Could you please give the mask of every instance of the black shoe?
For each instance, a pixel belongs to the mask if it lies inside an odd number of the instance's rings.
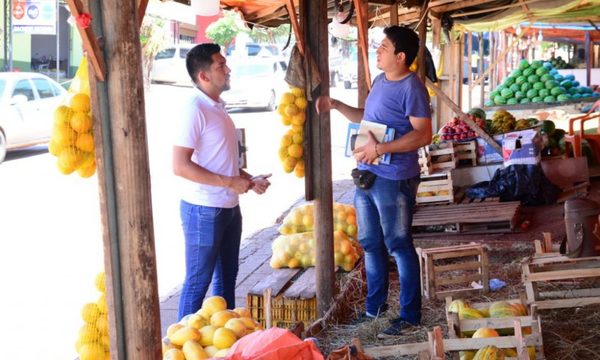
[[[416,331],[419,324],[414,324],[407,321],[401,318],[397,318],[390,321],[390,326],[376,336],[379,339],[385,339],[399,336]]]
[[[357,325],[363,323],[374,320],[382,316],[388,309],[388,305],[384,303],[379,309],[378,315],[374,315],[367,312],[364,312],[360,313],[358,317],[353,320],[352,320],[351,324],[353,325]]]

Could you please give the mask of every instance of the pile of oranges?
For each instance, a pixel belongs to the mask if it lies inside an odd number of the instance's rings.
[[[284,171],[288,173],[294,172],[297,177],[304,177],[304,125],[306,118],[306,109],[308,102],[302,89],[295,87],[291,87],[289,92],[284,93],[281,98],[278,108],[278,113],[280,114],[283,125],[289,128],[283,136],[281,140],[278,154],[283,167]]]
[[[77,93],[71,99],[69,105],[61,105],[55,110],[54,117],[54,126],[51,140],[49,144],[49,152],[53,155],[57,157],[57,166],[60,172],[66,175],[70,174],[76,171],[81,177],[87,178],[93,175],[96,170],[94,138],[93,133],[93,122],[91,111],[90,99],[88,95],[84,93]]]
[[[80,328],[79,335],[76,342],[76,350],[81,360],[103,360],[110,359],[109,348],[110,350],[109,328],[106,299],[105,273],[101,272],[96,276],[95,283],[96,288],[101,294],[97,301],[85,304],[81,309],[81,317],[85,324]]]

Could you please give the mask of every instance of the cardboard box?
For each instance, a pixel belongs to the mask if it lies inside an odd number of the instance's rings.
[[[478,163],[482,164],[501,163],[504,161],[503,156],[500,154],[493,148],[484,140],[481,137],[476,138],[477,142],[477,149]],[[502,134],[493,136],[493,138],[498,144],[498,145],[502,146],[502,141],[504,136],[505,135]]]
[[[504,164],[506,166],[518,164],[529,165],[535,165],[540,163],[541,159],[541,152],[543,145],[539,127],[504,134],[502,145]]]

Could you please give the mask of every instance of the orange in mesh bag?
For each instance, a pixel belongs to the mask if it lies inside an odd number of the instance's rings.
[[[279,328],[271,328],[269,329],[255,332],[246,336],[238,341],[233,345],[225,359],[230,360],[287,360],[291,359],[304,360],[324,360],[323,356],[313,341],[303,341],[288,330]]]
[[[95,286],[102,293],[96,303],[91,302],[84,305],[81,310],[80,314],[84,324],[80,329],[75,346],[81,360],[104,360],[110,357],[109,353],[110,347],[110,341],[108,333],[109,327],[105,295],[106,290],[105,285],[105,272],[100,272],[95,279]]]

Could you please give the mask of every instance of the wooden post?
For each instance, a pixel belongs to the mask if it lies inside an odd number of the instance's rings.
[[[587,31],[585,33],[585,52],[586,74],[586,86],[589,87],[591,86],[591,77],[592,59],[591,54],[592,56],[591,38],[590,33],[591,32]]]
[[[441,57],[443,57],[443,54],[441,54],[440,42],[441,26],[441,19],[432,15],[432,54],[435,54],[439,52]],[[433,131],[437,132],[437,131],[442,125],[441,121],[442,117],[442,113],[444,109],[447,109],[447,107],[443,107],[443,103],[433,96],[432,101],[434,121],[433,126]],[[438,82],[442,88],[442,80],[438,78]],[[441,63],[437,65],[444,67]]]
[[[468,43],[467,60],[468,65],[467,69],[468,85],[469,90],[471,89],[472,85],[472,68],[471,64],[472,56],[472,45],[473,35],[471,31],[467,32]],[[468,91],[468,108],[471,109],[472,107],[472,96],[471,91]]]
[[[389,13],[390,25],[398,25],[398,3],[395,2],[390,5]]]
[[[311,183],[314,191],[316,254],[316,283],[317,309],[318,317],[322,317],[330,307],[334,298],[335,286],[333,239],[333,210],[331,162],[330,113],[317,114],[313,103],[308,106],[308,123],[310,138],[310,146],[307,150],[311,165],[311,176],[305,180]],[[321,78],[321,84],[312,94],[314,99],[321,95],[329,95],[328,58],[327,1],[300,0],[300,7],[301,26],[304,34],[307,54],[315,59]]]
[[[479,35],[479,53],[478,51],[479,57],[479,64],[478,69],[479,67],[478,76],[482,77],[480,85],[480,107],[484,107],[485,97],[485,68],[484,63],[485,65],[484,58],[484,32],[480,32]]]
[[[131,61],[141,58],[138,22],[136,18],[137,8],[135,0],[106,0],[101,2],[90,1],[90,12],[94,19],[92,23],[95,34],[103,38],[103,54],[106,65],[106,83],[95,82],[92,77],[90,86],[94,119],[94,132],[98,175],[107,285],[107,302],[109,309],[111,352],[112,359],[159,359],[161,355],[161,335],[150,183],[145,116],[144,90],[141,61]]]
[[[496,48],[497,44],[496,37],[496,32],[490,32],[490,37],[489,41],[490,45],[489,50],[490,50],[490,54],[489,77],[489,83],[490,89],[495,89],[496,85],[495,79],[496,71],[495,72],[496,66],[496,57],[497,53]]]
[[[456,94],[456,103],[462,108],[463,103],[462,98],[463,80],[464,76],[463,72],[464,66],[464,37],[465,33],[462,33],[457,43],[457,47],[458,53],[456,59],[459,65],[457,71]]]
[[[418,61],[418,67],[417,72],[420,79],[425,83],[426,71],[426,53],[425,49],[426,45],[427,25],[427,16],[428,10],[429,0],[425,0],[422,5],[420,13],[421,18],[418,26],[419,44],[419,48],[417,57]]]
[[[358,94],[358,100],[357,104],[359,108],[364,108],[365,102],[371,87],[372,80],[368,60],[368,0],[355,0],[355,8],[358,10],[356,14],[358,19],[356,19],[359,31],[358,34],[358,52],[357,56],[358,76],[357,82]]]

